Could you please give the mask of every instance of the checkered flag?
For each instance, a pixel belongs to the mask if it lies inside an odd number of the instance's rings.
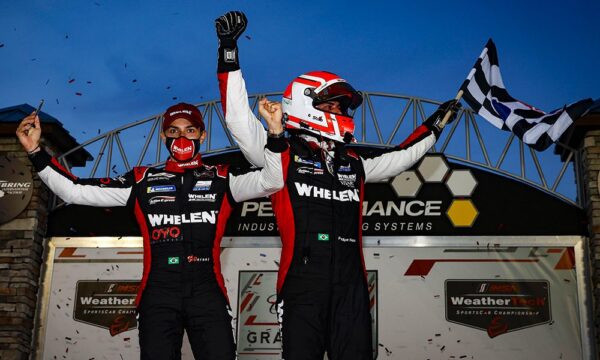
[[[501,76],[496,48],[492,40],[490,39],[461,87],[464,100],[473,110],[497,128],[513,132],[522,142],[539,151],[545,150],[560,138],[571,125],[588,110],[593,103],[592,99],[585,99],[550,112],[546,113],[532,106],[511,97],[504,86]]]

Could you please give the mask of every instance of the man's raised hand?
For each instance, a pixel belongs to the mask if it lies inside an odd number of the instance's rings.
[[[221,16],[215,20],[215,23],[217,35],[220,41],[226,40],[230,40],[237,41],[237,40],[245,30],[247,25],[248,21],[244,13],[240,11],[230,11]]]
[[[30,115],[23,119],[17,128],[16,134],[20,142],[26,151],[30,152],[34,151],[38,149],[42,131],[39,118],[34,110]]]

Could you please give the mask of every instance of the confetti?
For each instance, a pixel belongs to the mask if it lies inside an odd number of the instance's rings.
[[[50,78],[49,80],[48,78],[45,84],[46,85],[48,85],[49,81],[50,83]]]
[[[56,103],[59,104],[59,99],[56,99]]]
[[[177,100],[177,97],[172,97],[172,100]]]
[[[137,81],[137,79],[133,79],[132,82],[132,83],[136,83]]]
[[[166,90],[170,90],[171,88],[171,86],[167,86],[166,89]]]
[[[92,84],[92,81],[88,81],[90,80],[86,81],[87,84]]]
[[[245,38],[249,40],[251,40],[251,37],[247,35],[245,35]]]
[[[82,93],[78,92],[76,92],[75,95],[80,96],[82,96]]]
[[[76,81],[75,80],[74,78],[69,80],[68,81],[69,85],[70,84]]]
[[[0,48],[4,47],[6,45],[2,43],[0,44]]]
[[[262,257],[266,257],[266,254],[262,253],[260,253],[261,258]]]
[[[443,352],[445,348],[445,345],[441,347],[440,350],[441,351]]]
[[[38,59],[36,58],[32,58],[31,61],[35,61]]]
[[[69,37],[69,35],[67,34],[65,34],[65,39],[68,39]]]

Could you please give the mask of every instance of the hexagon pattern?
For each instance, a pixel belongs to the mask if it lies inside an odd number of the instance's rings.
[[[454,199],[447,211],[447,215],[450,220],[455,227],[471,227],[474,223],[478,215],[478,211],[470,199]]]
[[[449,169],[448,165],[443,157],[439,155],[425,156],[418,167],[418,170],[425,182],[442,182]]]
[[[398,197],[415,197],[422,185],[422,183],[415,171],[409,170],[411,171],[406,171],[395,177],[390,184]]]
[[[477,181],[473,176],[470,171],[471,170],[453,170],[446,182],[447,186],[454,197],[464,197],[471,196],[474,190],[477,185]]]

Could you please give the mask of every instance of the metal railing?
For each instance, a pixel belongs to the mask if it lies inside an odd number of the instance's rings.
[[[581,207],[575,184],[578,166],[572,166],[580,158],[574,149],[567,148],[567,159],[563,162],[549,151],[538,153],[515,138],[514,134],[496,129],[486,121],[477,117],[470,109],[461,109],[456,120],[445,129],[431,152],[442,152],[450,159],[488,170],[522,182],[555,196],[574,205]],[[77,170],[83,177],[108,177],[131,170],[132,166],[147,165],[158,166],[166,160],[167,154],[164,150],[160,136],[162,113],[121,126],[84,142],[79,146],[61,155],[58,160],[70,171],[66,156],[83,147],[95,157],[92,164]],[[375,92],[363,92],[364,100],[362,108],[355,115],[356,128],[355,136],[359,144],[388,147],[399,143],[434,111],[441,102],[417,97]],[[237,147],[226,128],[220,101],[209,101],[197,104],[203,115],[208,134],[201,150],[204,155],[231,150]],[[250,105],[257,116],[258,99],[262,97],[279,98],[282,93],[268,93],[249,96]],[[124,138],[128,138],[128,148],[123,147]],[[571,184],[565,184],[565,178],[571,178]],[[566,172],[570,166],[573,171]],[[393,120],[380,121],[384,118]]]

